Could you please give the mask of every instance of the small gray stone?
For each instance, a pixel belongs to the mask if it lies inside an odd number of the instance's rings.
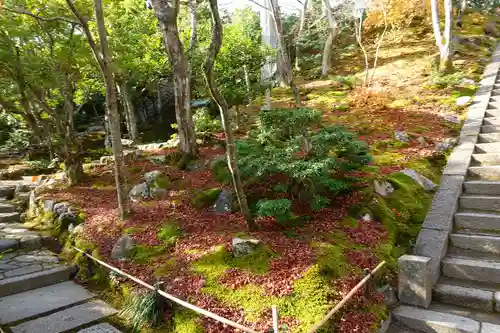
[[[232,212],[232,199],[233,201],[232,193],[226,190],[223,190],[219,195],[216,200],[213,206],[214,211],[217,213],[225,213]]]
[[[361,220],[365,222],[373,221],[374,219],[372,215],[373,214],[367,213],[366,213],[361,216]]]
[[[257,250],[261,243],[260,240],[254,239],[249,239],[233,238],[232,243],[232,251],[234,256],[236,257],[240,257],[253,253]]]
[[[145,199],[149,197],[149,188],[147,184],[148,183],[143,182],[134,186],[129,193],[129,199],[134,202],[138,201],[142,199]]]
[[[481,330],[480,333],[500,333],[500,325],[492,324],[484,322],[483,322],[481,326]]]
[[[411,169],[404,169],[402,172],[413,179],[415,183],[416,183],[423,187],[425,191],[432,191],[434,190],[439,186],[436,184],[426,177],[422,175],[416,171]]]
[[[43,204],[43,208],[45,212],[53,212],[55,204],[55,201],[50,199],[46,199],[48,200],[44,200]]]
[[[150,194],[153,199],[160,200],[164,199],[167,196],[168,192],[166,189],[160,188],[154,188],[152,189]]]
[[[456,105],[459,106],[465,106],[469,104],[472,100],[473,99],[469,96],[461,96],[463,97],[459,97],[456,101]]]
[[[405,131],[397,131],[394,133],[396,140],[403,142],[409,142],[410,140],[409,136],[408,135]]]
[[[448,114],[443,116],[443,119],[449,122],[456,124],[461,124],[461,120],[460,119],[457,115],[452,114]]]
[[[54,213],[56,216],[60,216],[63,214],[68,212],[70,208],[70,207],[69,203],[65,202],[59,202],[61,203],[56,203],[54,206]]]
[[[374,183],[375,192],[380,195],[384,197],[387,197],[391,195],[394,191],[395,190],[392,184],[386,181],[382,180],[378,181],[379,180],[375,180]]]
[[[163,173],[162,172],[158,170],[154,170],[143,175],[143,177],[145,180],[147,185],[151,186],[159,177],[163,175]]]
[[[431,258],[409,255],[403,255],[398,259],[399,275],[399,300],[403,303],[427,308],[431,304],[432,290],[432,286],[433,286],[430,275],[431,271]]]
[[[23,236],[20,240],[20,247],[23,249],[38,249],[42,247],[43,245],[43,241],[41,236],[39,235],[25,235],[27,236]]]
[[[111,256],[112,259],[119,260],[123,260],[129,258],[133,249],[135,246],[134,242],[131,237],[127,235],[124,235],[119,238],[115,244],[112,249]]]
[[[397,294],[396,289],[389,285],[386,285],[376,290],[378,291],[377,292],[382,294],[384,298],[384,304],[389,307],[392,307],[398,303]]]

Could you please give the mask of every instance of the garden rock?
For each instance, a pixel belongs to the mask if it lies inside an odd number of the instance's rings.
[[[61,203],[56,203],[54,206],[54,214],[57,216],[61,216],[61,215],[69,212],[70,208],[69,203],[65,202],[59,202]]]
[[[214,211],[217,213],[227,213],[232,212],[232,202],[233,198],[232,193],[226,190],[223,190],[218,196],[213,206]]]
[[[500,31],[497,29],[495,20],[494,21],[488,22],[484,28],[485,35],[486,34],[495,37],[500,37]]]
[[[386,181],[382,180],[381,181],[375,180],[374,182],[375,192],[380,195],[384,197],[390,196],[394,191],[395,190],[392,184]]]
[[[469,104],[471,102],[472,98],[469,96],[461,96],[463,97],[459,97],[456,101],[456,105],[459,106],[465,106]]]
[[[119,238],[115,244],[112,249],[111,256],[112,259],[119,260],[124,260],[130,257],[131,253],[135,246],[134,242],[131,237],[127,235],[123,235],[123,236]]]
[[[421,146],[422,144],[422,146],[426,144],[426,141],[424,137],[420,136],[417,140],[418,141]]]
[[[149,197],[149,188],[147,184],[148,183],[143,182],[134,186],[129,193],[129,199],[134,202],[137,202],[138,200],[145,199]]]
[[[434,190],[439,186],[426,177],[422,175],[416,171],[411,169],[404,169],[402,172],[406,175],[413,179],[413,181],[423,187],[425,191],[432,191]]]
[[[150,186],[154,184],[158,178],[162,176],[162,172],[158,170],[155,170],[144,174],[144,176],[143,176],[147,184]]]
[[[156,200],[160,200],[164,199],[167,195],[167,190],[162,188],[153,188],[152,190],[151,188],[150,195],[151,197]]]
[[[449,115],[443,115],[443,119],[449,122],[456,124],[461,124],[461,122],[460,118],[456,115],[447,114]]]
[[[99,161],[101,165],[106,165],[110,164],[114,162],[114,156],[102,156]]]
[[[251,239],[233,238],[232,243],[232,251],[234,256],[237,257],[241,257],[255,252],[259,247],[261,243],[261,241],[256,239]]]
[[[371,213],[366,213],[361,216],[361,220],[365,222],[373,221],[374,219]]]
[[[105,132],[105,127],[101,125],[97,125],[95,126],[91,126],[87,128],[87,132],[90,133]]]
[[[26,193],[30,191],[31,188],[30,187],[28,184],[23,184],[19,183],[21,184],[17,184],[14,193],[14,197],[15,197],[22,193]]]
[[[54,211],[55,201],[50,199],[46,199],[48,200],[44,200],[43,204],[43,208],[45,212],[52,212]]]
[[[121,142],[123,146],[132,146],[133,144],[133,140],[127,139],[121,139]]]
[[[388,307],[390,308],[397,304],[398,302],[397,296],[396,289],[389,285],[384,285],[384,286],[378,289],[377,288],[377,292],[383,295],[384,299],[384,304]]]
[[[403,131],[397,131],[396,130],[395,135],[396,140],[403,142],[408,142],[410,141],[409,137],[407,133]]]
[[[457,141],[456,139],[452,138],[451,139],[447,139],[436,144],[435,148],[438,153],[443,153],[453,148]]]

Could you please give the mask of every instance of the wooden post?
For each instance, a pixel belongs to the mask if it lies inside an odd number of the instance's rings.
[[[92,258],[91,260],[92,251],[89,249],[85,249],[84,255],[86,259],[87,271],[89,279],[91,276],[92,278],[93,272],[93,268],[94,264]]]
[[[274,305],[272,305],[272,309],[273,327],[274,333],[278,333],[278,314],[277,307]]]
[[[159,322],[163,321],[165,310],[166,312],[166,300],[163,296],[159,294],[159,291],[165,291],[165,287],[164,282],[158,280],[154,285],[156,294],[156,300],[159,314],[160,318]]]

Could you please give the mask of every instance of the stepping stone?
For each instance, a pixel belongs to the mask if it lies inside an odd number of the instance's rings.
[[[0,253],[9,250],[14,250],[19,248],[19,244],[17,240],[13,239],[0,239]]]
[[[445,257],[442,261],[442,271],[443,275],[452,278],[464,280],[488,282],[489,283],[500,283],[500,262],[481,260],[473,258]]]
[[[0,197],[3,197],[8,198],[13,196],[14,195],[15,187],[16,186],[10,185],[0,185]]]
[[[8,213],[0,213],[0,223],[17,222],[21,221],[20,220],[20,213],[16,212],[12,212]]]
[[[90,299],[94,296],[83,288],[71,281],[65,282],[33,290],[0,298],[0,324],[6,324],[36,316],[77,303]]]
[[[4,203],[0,202],[0,213],[7,213],[16,212],[16,207],[13,205],[6,203]]]
[[[69,280],[70,275],[73,270],[73,268],[67,266],[57,265],[57,266],[33,273],[9,278],[3,278],[0,274],[0,297],[6,296],[31,290],[62,282]],[[7,253],[4,258],[9,256]]]
[[[95,300],[79,305],[71,307],[44,317],[39,318],[11,327],[12,333],[60,333],[75,329],[110,316],[116,314],[118,311],[100,300]]]
[[[78,331],[78,333],[123,333],[114,327],[111,325],[107,323],[103,323]]]

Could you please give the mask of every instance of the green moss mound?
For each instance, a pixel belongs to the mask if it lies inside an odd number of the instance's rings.
[[[212,189],[207,189],[196,193],[192,200],[192,204],[195,208],[200,209],[206,207],[208,207],[214,203],[219,195],[222,191],[222,189],[218,188],[210,188]]]

